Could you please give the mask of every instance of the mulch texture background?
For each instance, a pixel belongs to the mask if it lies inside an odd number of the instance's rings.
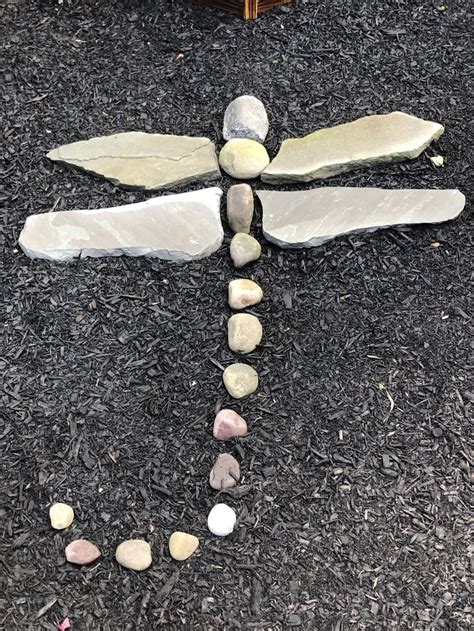
[[[0,11],[4,32],[4,158],[1,283],[5,305],[1,373],[1,574],[0,627],[7,629],[55,629],[55,621],[69,616],[74,629],[333,630],[469,629],[474,621],[468,593],[473,550],[469,543],[471,453],[469,447],[469,420],[472,416],[472,322],[469,305],[473,241],[468,211],[452,223],[338,239],[314,250],[285,252],[264,242],[261,261],[240,275],[258,280],[267,295],[253,311],[263,320],[264,346],[248,358],[262,377],[258,393],[241,403],[230,402],[221,381],[221,368],[234,360],[226,345],[226,283],[236,275],[228,257],[229,230],[222,250],[206,260],[182,265],[146,259],[88,259],[64,265],[29,259],[18,250],[17,239],[26,217],[34,212],[115,205],[150,198],[149,193],[120,190],[102,180],[47,162],[44,154],[54,146],[98,135],[130,130],[210,136],[222,147],[221,126],[225,107],[233,97],[249,92],[264,100],[272,123],[267,145],[272,156],[283,139],[373,113],[401,110],[445,124],[446,134],[416,161],[350,173],[315,185],[458,188],[469,194],[470,117],[467,81],[469,26],[466,3],[399,0],[391,2],[301,1],[246,23],[227,13],[164,1],[6,1]],[[227,448],[240,460],[243,478],[236,494],[217,498],[207,481],[215,456]],[[112,558],[116,544],[128,537],[144,537],[153,544],[155,563],[139,575],[119,567]],[[214,410],[229,405],[247,417],[252,433],[226,448],[211,438]],[[240,524],[233,535],[221,541],[206,531],[206,514],[219,498],[237,508]],[[103,550],[101,562],[83,570],[65,563],[63,546],[83,535]],[[190,530],[201,538],[200,552],[182,565],[170,560],[166,540],[174,529]],[[56,500],[72,503],[78,517],[69,532],[52,532],[48,518],[48,505]],[[443,154],[446,168],[434,168],[427,156]],[[259,207],[255,235],[261,239]]]

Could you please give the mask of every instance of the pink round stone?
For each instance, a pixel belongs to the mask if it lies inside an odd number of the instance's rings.
[[[70,543],[65,549],[65,555],[68,562],[78,565],[86,565],[91,563],[101,556],[101,552],[97,546],[90,542],[84,539],[79,539]]]
[[[246,421],[238,414],[232,410],[228,409],[221,409],[214,419],[213,433],[214,437],[219,440],[225,441],[231,438],[245,436],[248,430]]]

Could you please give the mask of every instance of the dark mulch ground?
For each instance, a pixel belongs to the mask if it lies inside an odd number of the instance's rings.
[[[447,1],[442,12],[434,1],[400,0],[389,2],[303,1],[249,23],[220,12],[160,1],[124,2],[7,0],[0,12],[4,24],[6,173],[4,187],[2,286],[6,307],[2,369],[2,581],[0,627],[7,629],[53,629],[55,620],[69,616],[75,629],[319,629],[467,629],[472,623],[469,589],[470,450],[469,423],[473,400],[469,300],[472,242],[467,212],[453,223],[337,240],[313,251],[283,252],[264,243],[262,261],[248,272],[263,285],[267,298],[255,311],[264,322],[265,344],[249,361],[259,369],[262,385],[257,395],[234,407],[248,418],[253,432],[231,448],[243,464],[242,498],[225,497],[238,511],[240,522],[236,534],[222,541],[208,535],[205,517],[217,498],[207,484],[208,472],[220,447],[209,433],[215,408],[228,403],[218,366],[233,361],[225,345],[226,284],[233,275],[226,247],[207,260],[182,266],[144,259],[86,260],[66,265],[28,260],[15,245],[26,215],[53,207],[73,209],[146,199],[147,194],[117,190],[110,184],[47,162],[43,156],[49,148],[77,139],[131,129],[208,135],[219,140],[223,110],[231,98],[250,91],[266,102],[273,125],[267,146],[273,155],[281,139],[365,115],[399,109],[445,123],[447,133],[417,161],[341,176],[323,184],[467,189],[469,160],[468,23],[466,3]],[[117,542],[133,535],[153,542],[155,562],[151,570],[138,575],[118,567],[112,557]],[[95,541],[105,553],[100,563],[84,571],[65,564],[63,545],[82,535]],[[167,537],[175,528],[190,529],[202,538],[200,553],[183,565],[172,562],[166,552]],[[70,501],[78,515],[71,532],[54,534],[48,525],[47,510],[53,500]],[[438,152],[446,158],[446,168],[436,170],[427,157]]]

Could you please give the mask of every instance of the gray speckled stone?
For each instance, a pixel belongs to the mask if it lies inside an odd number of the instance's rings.
[[[221,177],[214,145],[209,138],[153,134],[142,132],[125,132],[108,136],[93,138],[64,145],[50,151],[46,156],[51,160],[69,165],[103,177],[118,185],[149,190],[156,190],[198,181],[208,181]]]
[[[154,257],[176,261],[202,258],[216,251],[224,240],[219,208],[222,191],[218,187],[198,191],[155,198],[139,203],[105,209],[53,212],[29,216],[19,237],[19,244],[25,253],[32,258],[40,258],[54,260],[67,260],[75,258],[128,255]]]
[[[300,248],[317,246],[337,236],[360,232],[370,232],[390,226],[443,222],[457,217],[464,208],[465,198],[459,190],[387,190],[374,188],[328,187],[306,191],[256,191],[263,208],[263,233],[268,240],[285,248]]]
[[[263,103],[255,97],[250,95],[243,95],[233,100],[228,106],[224,115],[223,136],[227,141],[234,138],[246,138],[262,142],[265,140],[269,129],[269,123],[267,114]]]
[[[254,210],[254,203],[253,192],[250,186],[245,183],[230,186],[227,195],[227,217],[229,225],[235,233],[243,233],[248,234],[250,231]]]
[[[278,183],[291,182],[305,182],[325,178],[356,169],[384,163],[403,161],[419,156],[428,145],[442,135],[444,128],[439,124],[400,112],[394,112],[389,114],[364,117],[352,122],[318,130],[302,138],[288,139],[283,142],[277,155],[261,174],[261,179],[266,182]]]

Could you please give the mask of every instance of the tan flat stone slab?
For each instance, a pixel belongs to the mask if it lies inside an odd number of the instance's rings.
[[[270,241],[284,248],[300,248],[317,246],[338,236],[365,231],[369,232],[392,226],[432,223],[438,223],[453,219],[461,213],[465,204],[465,196],[459,190],[425,190],[421,189],[403,190],[390,190],[373,188],[333,187],[327,187],[306,191],[257,191],[263,210],[262,223],[264,236]]]
[[[274,183],[295,182],[306,182],[329,177],[352,170],[384,163],[396,162],[415,158],[445,131],[442,125],[400,112],[394,112],[389,114],[368,116],[352,122],[318,130],[302,138],[288,139],[283,142],[277,155],[261,175],[262,181]]]
[[[184,261],[202,258],[211,254],[221,246],[224,236],[220,214],[220,201],[222,190],[216,187],[187,193],[158,197],[139,203],[102,209],[51,212],[28,217],[19,239],[19,244],[28,257],[55,260],[67,260],[75,258],[113,256],[121,255],[154,257],[176,261]]]
[[[66,164],[103,177],[118,185],[131,188],[138,188],[148,190],[156,190],[192,182],[213,180],[221,176],[214,144],[208,138],[154,134],[142,132],[126,132],[107,136],[94,138],[65,145],[52,150],[46,155],[50,160]]]

